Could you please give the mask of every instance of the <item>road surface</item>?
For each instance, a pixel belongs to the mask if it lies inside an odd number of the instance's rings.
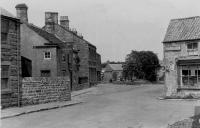
[[[163,85],[157,85],[159,84],[151,85],[132,86],[122,85],[102,84],[97,86],[95,90],[87,94],[81,95],[76,98],[81,98],[86,102],[78,105],[34,113],[24,115],[12,118],[4,119],[2,121],[2,128],[166,128],[167,124],[192,116],[194,112],[194,106],[199,105],[200,101],[191,101],[169,100],[158,100],[157,98],[163,94]]]

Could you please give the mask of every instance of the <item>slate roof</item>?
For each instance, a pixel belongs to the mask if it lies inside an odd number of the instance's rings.
[[[55,35],[48,32],[38,27],[33,25],[34,24],[27,24],[27,26],[38,34],[43,37],[47,40],[52,43],[64,43],[59,39],[55,36]]]
[[[200,39],[200,17],[198,16],[194,16],[196,17],[192,17],[177,19],[172,19],[170,22],[163,42],[169,42],[178,41],[182,41],[191,40]]]
[[[122,65],[123,64],[108,64],[105,69],[105,71],[122,71],[123,70]]]
[[[79,36],[71,30],[69,30],[62,26],[58,24],[59,26],[60,27],[66,31],[70,32],[71,34],[75,34],[74,35],[82,40],[84,40],[86,43],[87,44],[92,46],[96,48],[96,46],[92,44],[88,41],[84,39],[84,38]],[[44,25],[43,29],[45,27]]]
[[[7,16],[8,17],[17,19],[15,16],[5,9],[1,7],[0,8],[0,14],[4,16]]]

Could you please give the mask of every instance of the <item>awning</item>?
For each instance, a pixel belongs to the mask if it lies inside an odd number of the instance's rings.
[[[186,58],[188,59],[181,59],[183,58],[177,60],[177,65],[181,66],[186,65],[200,65],[200,58],[192,59]]]

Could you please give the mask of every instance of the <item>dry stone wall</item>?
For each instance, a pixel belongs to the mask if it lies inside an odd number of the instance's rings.
[[[22,98],[21,100],[22,106],[36,104],[41,104],[51,102],[63,101],[67,101],[71,100],[70,86],[70,82],[68,77],[59,77],[55,78],[43,77],[27,77],[22,80]]]

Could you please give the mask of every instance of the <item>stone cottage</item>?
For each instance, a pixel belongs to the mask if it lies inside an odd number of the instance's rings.
[[[72,66],[73,60],[72,62],[73,52],[72,45],[64,43],[54,35],[32,24],[28,23],[28,11],[27,13],[28,8],[26,4],[19,4],[17,5],[16,6],[17,16],[21,21],[22,22],[21,27],[21,45],[22,67],[22,77],[50,77],[65,76],[70,76],[70,72],[69,68],[71,64]]]
[[[176,19],[172,19],[169,24],[163,43],[164,53],[165,75],[165,79],[166,95],[169,96],[175,95],[179,95],[183,96],[191,94],[194,95],[199,95],[200,93],[200,16],[195,16],[197,17],[192,17]]]
[[[113,81],[120,80],[122,77],[123,67],[122,69],[122,64],[107,64],[104,70],[103,79],[103,80],[108,82],[108,81],[112,80]]]
[[[19,96],[20,92],[21,78],[20,79],[21,73],[21,62],[20,43],[20,20],[14,16],[6,10],[0,7],[1,11],[1,59],[1,104],[2,108],[10,106],[18,106],[19,104]]]
[[[78,88],[83,88],[91,86],[97,83],[97,57],[96,46],[95,46],[84,39],[82,35],[77,33],[78,32],[74,29],[70,29],[69,25],[69,21],[68,16],[61,16],[60,19],[60,24],[58,24],[58,13],[56,12],[45,12],[45,25],[43,28],[50,33],[54,34],[57,37],[64,42],[72,44],[74,49],[79,50],[78,55],[80,59],[80,61],[79,70],[77,74],[73,74],[75,75],[73,76],[77,78],[72,81],[80,87],[76,87]]]

